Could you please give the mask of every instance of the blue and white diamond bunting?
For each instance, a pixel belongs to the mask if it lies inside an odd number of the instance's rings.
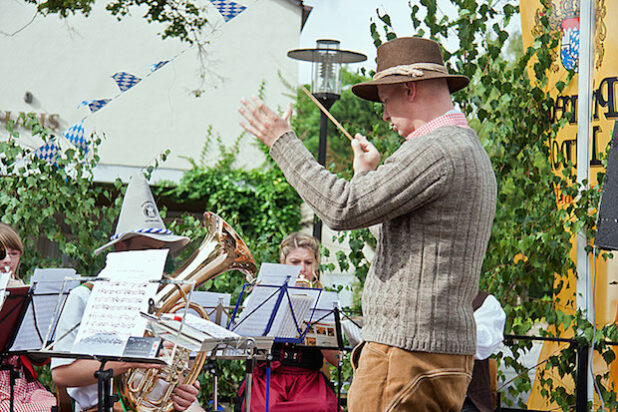
[[[150,66],[150,71],[153,72],[159,69],[165,65],[170,61],[168,60],[163,60]]]
[[[64,137],[72,144],[77,147],[82,149],[86,152],[88,152],[89,144],[85,137],[84,129],[83,120],[75,124],[68,129],[63,133]]]
[[[47,142],[43,145],[36,149],[34,153],[36,157],[46,161],[56,163],[56,160],[59,154],[59,147],[57,142],[54,137]]]
[[[86,100],[82,101],[78,107],[79,108],[83,106],[88,106],[91,112],[95,112],[99,110],[108,103],[111,99],[99,99],[95,100]]]
[[[215,6],[226,22],[227,22],[241,13],[246,9],[246,6],[240,4],[230,0],[210,0],[213,5]]]
[[[142,79],[129,73],[125,72],[116,72],[112,77],[115,81],[122,92],[124,92],[132,87],[136,84],[140,82]]]

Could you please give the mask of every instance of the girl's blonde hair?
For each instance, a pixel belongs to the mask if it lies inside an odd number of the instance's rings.
[[[316,272],[315,275],[319,284],[321,282],[319,270],[320,258],[320,247],[319,242],[314,236],[299,232],[293,232],[286,237],[280,244],[280,260],[284,263],[291,250],[298,248],[305,248],[310,250],[314,254]]]

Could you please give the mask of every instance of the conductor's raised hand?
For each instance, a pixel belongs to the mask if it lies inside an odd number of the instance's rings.
[[[246,119],[239,124],[248,132],[256,136],[263,143],[270,148],[274,144],[275,140],[285,133],[292,130],[290,122],[292,111],[292,106],[290,105],[282,117],[271,109],[260,99],[256,97],[251,97],[253,98],[240,100],[242,105],[239,109],[240,114]]]

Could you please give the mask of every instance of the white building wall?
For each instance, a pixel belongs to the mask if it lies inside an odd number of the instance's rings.
[[[241,133],[239,107],[241,98],[259,94],[260,85],[264,82],[264,98],[271,107],[285,108],[295,97],[280,78],[295,87],[297,83],[298,62],[287,57],[287,51],[300,47],[301,8],[291,0],[240,0],[248,9],[227,23],[207,1],[209,24],[205,31],[206,57],[202,64],[195,48],[175,39],[162,40],[158,34],[163,28],[159,24],[148,24],[136,8],[120,22],[104,9],[105,2],[96,2],[89,17],[77,15],[64,19],[53,16],[35,16],[34,7],[23,2],[0,0],[0,140],[8,135],[3,125],[7,119],[16,120],[19,112],[34,113],[58,135],[83,118],[87,136],[96,131],[103,139],[99,153],[101,160],[95,172],[95,180],[109,182],[118,177],[125,181],[138,169],[148,166],[166,149],[172,150],[168,160],[159,166],[152,180],[179,180],[190,164],[185,158],[199,159],[209,127],[220,136],[225,145],[230,146]],[[265,160],[253,137],[245,136],[240,146],[239,166],[257,167]],[[110,76],[123,71],[138,76],[143,80],[123,94]],[[336,271],[324,275],[329,286],[354,286],[353,276]],[[332,255],[325,263],[336,263],[336,252],[348,247],[332,241],[333,232],[324,225],[323,240]],[[83,100],[113,98],[111,102],[94,114],[86,107],[76,108]],[[22,145],[34,149],[43,144],[20,128]],[[345,307],[352,304],[353,293],[347,288],[340,296]],[[210,164],[218,158],[217,144],[213,142],[207,155]],[[156,72],[150,73],[150,65],[178,56]],[[304,212],[309,234],[313,215],[305,205]],[[33,95],[33,103],[25,103],[24,96],[27,91]],[[202,83],[200,72],[204,66],[207,73]],[[202,88],[200,98],[192,92]]]
[[[256,95],[263,81],[265,101],[273,107],[285,107],[292,99],[280,76],[295,87],[297,76],[297,63],[286,56],[287,51],[298,47],[301,22],[301,8],[290,0],[248,0],[241,2],[248,7],[243,13],[226,23],[210,3],[204,0],[210,22],[204,32],[206,58],[201,61],[195,47],[175,39],[162,40],[158,34],[163,28],[158,24],[148,24],[142,16],[144,10],[132,9],[132,14],[119,21],[104,9],[105,2],[96,2],[89,17],[78,15],[63,19],[53,16],[34,16],[34,7],[18,1],[0,1],[0,138],[7,135],[3,122],[9,118],[15,120],[19,112],[34,112],[59,134],[83,118],[86,133],[96,132],[104,138],[100,150],[101,162],[96,174],[97,181],[110,181],[119,176],[126,178],[137,169],[150,165],[166,149],[172,150],[169,159],[159,167],[159,177],[177,180],[190,165],[186,157],[198,159],[210,125],[228,147],[241,134],[239,109],[241,97]],[[247,135],[240,146],[239,165],[257,168],[264,159],[253,138]],[[140,77],[142,81],[124,93],[120,92],[111,76],[121,70]],[[87,107],[76,108],[82,100],[114,98],[98,112],[91,113]],[[174,60],[152,74],[149,69],[152,64],[176,56]],[[42,143],[29,137],[22,131],[24,146],[35,148]],[[207,157],[210,163],[218,157],[214,141]],[[24,94],[28,91],[34,96],[31,104],[24,102]],[[201,68],[207,69],[204,81],[200,79]],[[199,98],[191,91],[203,90]]]

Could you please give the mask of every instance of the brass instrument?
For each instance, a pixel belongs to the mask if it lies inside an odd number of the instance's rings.
[[[195,281],[195,288],[221,274],[231,270],[238,270],[246,274],[249,279],[257,273],[257,267],[249,250],[243,241],[225,221],[213,213],[205,212],[203,218],[203,223],[207,231],[206,235],[200,246],[187,262],[171,276],[176,280]],[[157,411],[166,412],[174,410],[170,396],[175,387],[180,383],[191,384],[195,381],[206,359],[206,352],[201,352],[190,366],[189,357],[190,351],[185,348],[177,347],[166,355],[174,356],[170,366],[160,369],[131,369],[120,377],[119,388],[126,408],[138,411]],[[160,289],[155,298],[156,315],[173,312],[184,308],[190,285],[167,284]],[[208,319],[207,315],[201,306],[192,303],[188,306],[202,317]],[[163,349],[170,352],[168,348]]]
[[[315,282],[312,280],[307,279],[304,274],[300,273],[297,279],[295,286],[299,287],[308,288],[313,288],[317,286],[317,284],[316,286],[317,281]]]

